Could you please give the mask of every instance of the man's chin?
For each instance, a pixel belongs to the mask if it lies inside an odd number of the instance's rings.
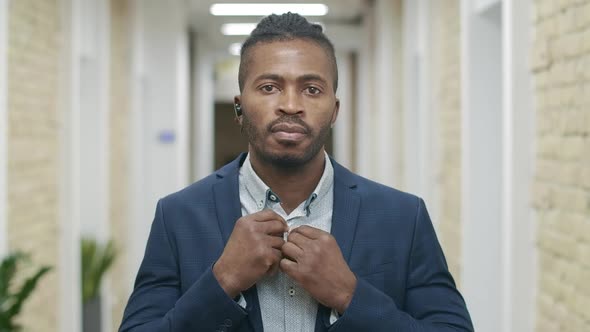
[[[288,151],[290,150],[287,146],[281,151],[257,151],[259,156],[267,163],[275,166],[281,168],[295,168],[303,166],[310,162],[317,153],[308,153],[311,151],[307,150],[302,152],[300,151]]]
[[[275,154],[267,154],[264,159],[265,159],[270,163],[278,167],[285,168],[294,168],[299,167],[304,165],[308,162],[310,158],[306,158],[306,157],[298,154],[290,153],[279,153]]]

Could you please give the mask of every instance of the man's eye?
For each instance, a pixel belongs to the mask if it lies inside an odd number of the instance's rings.
[[[307,90],[308,93],[314,95],[319,94],[321,92],[318,88],[314,87],[308,87]]]
[[[275,88],[274,86],[270,85],[264,85],[262,88],[263,91],[268,92],[273,92]]]

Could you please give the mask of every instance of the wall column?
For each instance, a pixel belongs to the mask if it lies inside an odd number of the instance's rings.
[[[8,18],[7,14],[8,10],[8,0],[0,0],[0,258],[4,257],[8,250],[7,241],[7,180],[6,176],[7,172],[7,129],[8,131],[7,106],[7,43]]]
[[[59,331],[80,331],[82,327],[82,316],[81,275],[80,234],[81,234],[80,207],[80,114],[79,110],[80,96],[78,89],[80,82],[80,67],[77,60],[80,47],[80,36],[79,17],[81,9],[81,0],[62,0],[61,7],[63,29],[65,37],[62,50],[60,86],[61,116],[62,127],[61,136],[61,161],[60,174],[61,178],[60,193],[61,200],[60,213],[61,224],[60,259],[62,267],[62,276],[60,280],[61,298],[59,321]]]
[[[333,130],[333,147],[334,158],[342,165],[350,169],[352,166],[352,148],[353,144],[352,139],[353,111],[354,105],[352,105],[352,93],[354,93],[351,89],[351,61],[349,52],[338,52],[336,56],[337,58],[339,73],[338,72],[339,79],[337,95],[340,101],[340,107],[337,121]]]
[[[401,21],[402,17],[400,0],[377,0],[375,6],[375,55],[374,59],[375,67],[375,83],[374,87],[375,95],[375,120],[374,124],[375,139],[376,169],[376,177],[379,182],[389,186],[398,186],[402,183],[401,179],[402,169],[400,162],[402,134],[401,98],[402,94],[401,83],[402,72],[401,63]]]
[[[533,91],[529,60],[531,40],[530,18],[531,0],[503,0],[503,84],[503,152],[503,226],[504,248],[503,255],[504,272],[503,303],[503,331],[514,332],[532,332],[534,328],[535,293],[536,287],[536,250],[535,237],[536,231],[534,227],[531,189],[534,170],[534,134],[535,113],[532,104]]]
[[[501,1],[487,1],[463,0],[461,10],[462,44],[462,86],[462,161],[461,165],[462,173],[462,254],[463,260],[461,276],[463,290],[476,330],[483,332],[502,331],[503,322],[502,307],[504,281],[501,277],[505,272],[502,260],[505,243],[502,236],[502,160],[503,156],[502,135],[503,66],[502,61],[502,20]]]
[[[404,12],[403,26],[404,36],[404,61],[403,108],[404,136],[403,143],[403,162],[404,166],[403,189],[420,196],[427,202],[431,215],[433,211],[430,207],[434,179],[432,177],[432,159],[431,124],[434,114],[431,110],[430,80],[429,45],[430,38],[429,13],[429,0],[409,1],[405,0],[403,8]]]

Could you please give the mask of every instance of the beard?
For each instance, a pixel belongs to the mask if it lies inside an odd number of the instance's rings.
[[[246,136],[253,151],[262,161],[269,163],[280,168],[296,168],[305,165],[319,153],[325,144],[327,140],[331,126],[330,121],[322,125],[317,133],[314,133],[312,129],[298,116],[294,115],[283,115],[269,124],[264,128],[257,127],[251,120],[246,111],[242,115],[242,131]],[[305,134],[311,138],[311,143],[309,147],[300,153],[290,152],[286,151],[280,152],[271,152],[266,146],[266,138],[272,134],[271,127],[283,123],[287,123],[299,125],[305,129]],[[296,143],[282,143],[286,148],[291,147],[296,145]]]

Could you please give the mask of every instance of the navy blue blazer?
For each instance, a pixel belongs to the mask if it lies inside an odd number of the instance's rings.
[[[332,326],[329,322],[330,309],[319,305],[315,331],[323,331],[474,331],[464,300],[456,288],[423,201],[419,198],[371,181],[354,174],[332,160],[334,168],[334,206],[331,232],[337,241],[344,257],[358,280],[354,295],[348,308]],[[237,159],[206,178],[162,199],[158,202],[144,257],[119,331],[124,332],[152,331],[156,332],[213,331],[233,331],[246,332],[263,331],[260,309],[255,286],[243,293],[248,304],[245,310],[224,292],[212,273],[212,266],[220,256],[237,219],[241,217],[238,178],[238,170],[245,157],[244,153]]]

